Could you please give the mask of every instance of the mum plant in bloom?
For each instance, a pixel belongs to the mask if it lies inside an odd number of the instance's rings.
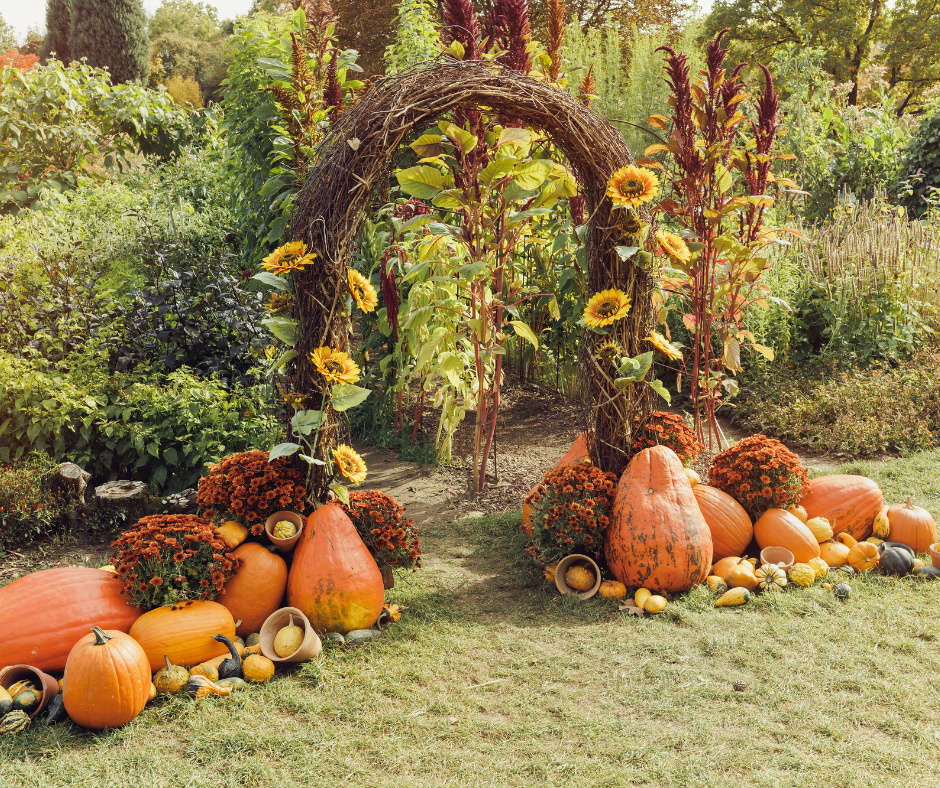
[[[633,434],[632,451],[638,453],[644,449],[657,445],[662,445],[672,449],[686,466],[690,466],[705,447],[697,439],[694,431],[686,423],[682,416],[666,411],[656,411],[643,423],[639,422],[633,425]]]
[[[421,568],[420,543],[416,526],[411,518],[405,518],[405,509],[390,496],[377,490],[361,491],[350,491],[350,504],[342,506],[355,526],[360,536],[382,570],[390,568]]]

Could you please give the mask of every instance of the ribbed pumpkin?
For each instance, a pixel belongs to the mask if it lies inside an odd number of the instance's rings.
[[[832,527],[835,535],[846,532],[859,541],[871,536],[874,519],[883,506],[883,495],[875,482],[864,476],[836,474],[811,480],[808,490],[800,502],[810,518],[822,517],[828,520]]]
[[[151,674],[149,661],[142,647],[130,636],[117,630],[105,631],[95,626],[91,633],[81,638],[71,649],[66,666],[63,691],[65,710],[73,721],[87,728],[98,729],[119,727],[134,719],[145,707],[150,696]]]
[[[589,430],[581,433],[568,451],[557,463],[553,470],[558,470],[564,467],[576,464],[588,458],[590,454],[588,442],[593,437],[593,431]],[[523,517],[523,527],[527,534],[531,536],[531,526],[532,506],[524,501],[522,509]],[[534,492],[539,485],[537,483],[527,494],[526,498]]]
[[[154,609],[140,616],[131,628],[129,634],[143,647],[153,672],[164,666],[166,657],[175,665],[192,666],[227,652],[226,646],[212,638],[217,634],[222,634],[229,638],[235,638],[235,622],[227,608],[213,601],[190,601],[171,606]]]
[[[631,460],[618,483],[610,524],[605,533],[604,553],[609,567],[616,578],[628,586],[645,586],[662,591],[681,592],[701,583],[708,575],[712,560],[712,544],[711,535],[677,455],[669,448],[657,445],[642,451]]]
[[[701,484],[693,487],[692,491],[711,534],[713,549],[713,560],[717,563],[720,559],[731,556],[739,556],[745,549],[753,537],[753,524],[745,509],[732,496],[717,488]]]
[[[761,549],[772,546],[784,547],[792,553],[797,563],[804,563],[820,555],[819,545],[809,528],[796,517],[783,509],[770,508],[759,518],[754,527],[754,536]]]
[[[916,553],[922,553],[927,552],[928,548],[937,541],[937,527],[933,516],[924,508],[914,505],[909,495],[905,504],[894,505],[887,508],[887,515],[889,526],[889,541],[899,542],[913,548]]]
[[[0,632],[3,638],[0,650],[0,669],[14,664],[26,664],[47,672],[57,672],[64,669],[72,646],[95,624],[103,628],[127,632],[142,612],[129,604],[122,592],[123,583],[115,574],[97,569],[72,567],[41,570],[17,579],[0,590]]]
[[[288,605],[302,610],[318,633],[338,632],[344,635],[353,630],[371,627],[381,613],[384,602],[384,585],[377,564],[359,536],[352,522],[338,505],[329,504],[319,507],[309,518],[293,555],[293,563],[289,574],[287,595]]]
[[[243,560],[235,575],[227,581],[223,591],[216,600],[230,611],[234,621],[241,621],[236,630],[238,635],[245,636],[260,630],[261,626],[270,614],[281,607],[287,585],[288,569],[284,559],[257,543],[245,543],[234,550],[232,555]]]
[[[841,543],[830,540],[820,544],[820,556],[826,563],[829,567],[842,566],[848,563],[849,547]]]

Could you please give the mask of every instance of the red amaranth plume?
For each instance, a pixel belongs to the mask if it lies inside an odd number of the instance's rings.
[[[564,25],[565,9],[564,0],[549,0],[548,7],[549,16],[548,25],[548,44],[546,52],[552,60],[549,72],[549,78],[553,81],[557,80],[560,72],[561,62],[561,52],[564,42]]]
[[[474,12],[472,0],[444,0],[443,7],[443,26],[442,35],[446,45],[458,40],[463,45],[465,52],[463,60],[480,60],[480,54],[478,42],[480,34],[480,27]]]
[[[326,72],[326,83],[324,91],[324,104],[329,108],[329,115],[332,121],[343,111],[343,95],[341,86],[338,79],[338,49],[334,48],[332,53],[332,57]]]
[[[488,22],[488,31],[491,37],[490,46],[497,45],[506,52],[500,59],[503,64],[517,71],[528,74],[531,69],[531,58],[527,50],[530,39],[529,9],[528,0],[495,0]]]
[[[770,155],[779,129],[779,94],[774,89],[771,72],[762,64],[758,64],[765,76],[765,89],[759,94],[756,104],[757,121],[751,125],[756,143],[755,150],[756,155],[748,155],[748,166],[744,174],[750,195],[761,195],[765,193],[769,175],[773,160]],[[749,208],[748,223],[750,230],[750,240],[754,240],[761,226],[765,206],[753,206]],[[765,157],[764,161],[759,161],[758,156]]]

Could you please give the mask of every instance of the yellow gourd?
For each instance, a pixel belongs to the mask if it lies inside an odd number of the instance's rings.
[[[688,468],[684,469],[686,475],[689,480],[691,486],[694,487],[700,483],[700,477],[698,473],[692,469]]]
[[[804,507],[797,505],[792,505],[786,508],[786,511],[793,515],[806,525],[808,519],[808,515]]]
[[[569,568],[565,574],[565,581],[569,588],[579,591],[587,591],[593,588],[596,578],[592,572],[582,566],[574,565]]]
[[[231,549],[238,547],[247,537],[248,533],[248,529],[243,525],[237,521],[229,521],[218,527],[218,531],[223,540],[228,544]]]
[[[710,590],[714,593],[721,594],[725,593],[728,589],[726,581],[722,578],[716,575],[711,575],[706,578],[706,582]]]
[[[202,663],[190,669],[190,675],[200,675],[205,677],[214,682],[218,682],[219,676],[217,666],[206,663]]]
[[[820,516],[807,520],[806,525],[812,533],[817,542],[821,544],[833,538],[833,530],[828,520]]]
[[[287,520],[283,520],[276,523],[272,531],[274,537],[278,539],[288,539],[294,536],[297,531],[296,525],[292,522]]]
[[[652,594],[647,588],[638,588],[634,595],[634,602],[637,607],[641,609],[644,609],[645,604]]]
[[[816,579],[824,577],[828,574],[830,566],[821,558],[814,558],[807,562],[807,563],[814,571]]]
[[[274,639],[274,650],[279,657],[285,658],[296,652],[303,642],[304,634],[303,629],[293,624],[293,618],[290,614],[288,625],[280,629]]]
[[[890,526],[887,514],[889,509],[885,506],[875,517],[873,523],[873,535],[882,540],[888,539],[890,532]]]
[[[800,587],[807,587],[812,586],[817,576],[813,567],[806,563],[797,563],[789,570],[789,581]]]
[[[739,606],[747,603],[751,596],[750,591],[742,587],[731,589],[718,598],[715,603],[715,606]]]
[[[650,595],[646,600],[643,609],[646,613],[653,614],[660,613],[665,609],[667,602],[665,598],[659,595]]]
[[[273,677],[275,668],[273,661],[261,655],[250,655],[244,662],[242,666],[243,675],[246,680],[257,683],[265,682],[269,680]]]

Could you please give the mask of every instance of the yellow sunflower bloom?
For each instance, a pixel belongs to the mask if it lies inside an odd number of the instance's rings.
[[[372,312],[376,308],[378,301],[377,294],[374,288],[371,284],[360,272],[350,269],[348,272],[348,281],[349,289],[357,305],[364,313]]]
[[[646,338],[655,348],[672,360],[682,360],[682,354],[680,350],[673,345],[661,334],[654,330],[649,337]]]
[[[635,207],[651,201],[656,196],[659,180],[656,174],[648,169],[632,166],[627,166],[614,173],[609,182],[607,194],[616,205],[624,207]]]
[[[633,211],[628,211],[625,218],[622,219],[620,226],[626,234],[633,236],[639,236],[647,226]]]
[[[611,324],[627,315],[631,306],[631,298],[619,289],[612,289],[600,292],[591,297],[585,309],[583,317],[586,324],[593,327],[599,327]]]
[[[595,358],[599,361],[615,364],[622,354],[621,349],[617,343],[612,341],[607,341],[599,346],[594,352]]]
[[[690,259],[690,252],[684,240],[678,235],[665,231],[657,231],[656,236],[658,242],[666,254],[670,257],[684,263],[688,263]]]
[[[367,474],[367,467],[359,454],[348,445],[339,445],[333,452],[333,458],[342,474],[353,484],[360,484],[365,481]]]
[[[313,262],[316,257],[315,253],[306,254],[306,244],[301,241],[295,241],[281,246],[263,260],[263,268],[277,275],[299,270]]]
[[[353,384],[360,380],[358,365],[345,352],[335,351],[328,347],[322,347],[310,353],[310,357],[317,369],[329,382]]]

